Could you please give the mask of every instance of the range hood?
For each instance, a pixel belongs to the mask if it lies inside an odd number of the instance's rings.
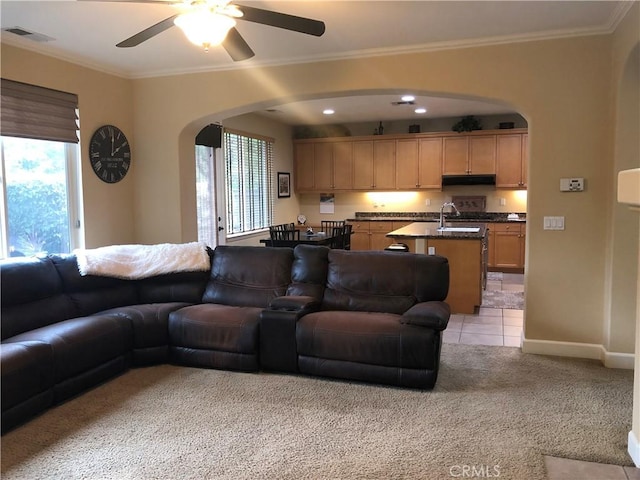
[[[486,174],[478,175],[471,174],[469,175],[442,175],[442,186],[463,185],[496,185],[496,176],[492,174]]]

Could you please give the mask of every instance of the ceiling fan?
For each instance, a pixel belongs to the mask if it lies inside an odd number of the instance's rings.
[[[180,8],[182,12],[171,16],[155,24],[120,42],[116,46],[122,48],[134,47],[176,25],[182,29],[189,40],[207,50],[213,46],[222,45],[234,61],[243,61],[256,55],[235,27],[237,20],[241,20],[266,25],[319,37],[326,31],[324,22],[303,17],[237,4],[227,0],[96,0],[100,1],[115,1],[119,2],[169,4]]]

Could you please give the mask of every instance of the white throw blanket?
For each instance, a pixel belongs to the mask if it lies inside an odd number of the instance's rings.
[[[205,243],[194,242],[182,244],[132,245],[117,245],[85,250],[75,250],[80,275],[92,275],[113,277],[127,279],[138,279],[176,272],[205,271],[210,268],[210,262]]]

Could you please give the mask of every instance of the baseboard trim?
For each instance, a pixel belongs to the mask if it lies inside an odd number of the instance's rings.
[[[632,429],[628,435],[628,452],[636,467],[640,467],[640,444],[637,439]]]
[[[544,340],[537,340],[522,338],[522,349],[523,353],[539,354],[592,359],[600,360],[607,368],[634,369],[635,354],[631,354],[616,352],[609,352],[600,344],[594,344],[567,342]]]

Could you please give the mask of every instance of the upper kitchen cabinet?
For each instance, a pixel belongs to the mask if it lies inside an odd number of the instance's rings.
[[[442,138],[437,136],[432,138],[421,138],[399,139],[396,144],[396,188],[404,190],[419,189],[441,189],[442,165]]]
[[[496,174],[496,135],[462,135],[460,136],[448,136],[443,138],[443,175],[493,174]]]
[[[353,188],[357,190],[392,190],[396,189],[395,179],[396,161],[396,143],[394,139],[383,140],[353,141]]]
[[[527,188],[528,142],[528,134],[524,134],[519,134],[501,135],[497,137],[496,178],[496,187],[505,188]]]
[[[296,191],[310,191],[314,189],[315,183],[314,177],[315,143],[294,143],[294,178]]]
[[[294,140],[294,164],[296,192],[366,191],[442,189],[442,175],[460,175],[483,174],[496,175],[496,186],[508,188],[526,188],[526,178],[528,150],[526,129],[478,131],[465,133],[444,132]]]
[[[339,141],[335,142],[318,142],[294,143],[295,173],[295,184],[297,192],[312,191],[351,190],[353,186],[353,167],[352,146],[350,141]]]

